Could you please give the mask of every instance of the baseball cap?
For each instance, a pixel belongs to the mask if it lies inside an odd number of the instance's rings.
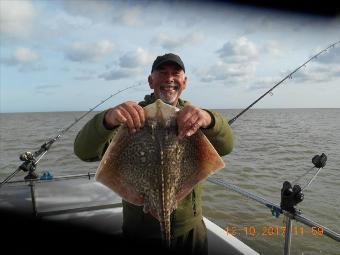
[[[176,63],[185,73],[185,69],[184,64],[179,56],[175,54],[172,53],[168,53],[161,56],[158,56],[153,63],[151,73],[155,70],[161,65],[167,62],[172,62]]]

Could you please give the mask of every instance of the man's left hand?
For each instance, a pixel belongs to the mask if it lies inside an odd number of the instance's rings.
[[[210,114],[206,111],[196,107],[189,105],[188,105],[178,112],[177,118],[178,132],[178,137],[181,138],[188,137],[196,133],[199,128],[206,128],[210,125],[212,120]]]

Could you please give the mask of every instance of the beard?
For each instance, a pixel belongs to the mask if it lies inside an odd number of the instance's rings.
[[[179,91],[179,87],[178,85],[173,83],[174,84],[161,84],[160,87],[160,98],[164,103],[168,104],[173,105],[177,98]]]

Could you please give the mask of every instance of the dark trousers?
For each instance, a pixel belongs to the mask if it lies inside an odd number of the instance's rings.
[[[124,233],[124,237],[126,238],[128,248],[131,248],[135,251],[141,252],[144,251],[148,254],[175,254],[198,255],[207,255],[208,251],[207,230],[203,220],[192,229],[183,235],[175,238],[171,239],[171,247],[169,248],[163,243],[161,239],[155,239],[139,237],[131,237],[128,233]]]

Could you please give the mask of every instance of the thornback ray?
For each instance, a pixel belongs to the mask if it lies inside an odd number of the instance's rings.
[[[100,182],[118,194],[125,200],[137,206],[143,206],[144,213],[149,213],[159,221],[163,239],[170,246],[171,235],[170,222],[170,215],[177,207],[177,201],[181,200],[191,192],[195,185],[204,180],[207,176],[224,167],[224,162],[204,134],[199,130],[194,135],[181,139],[177,138],[177,127],[176,116],[179,109],[164,103],[159,99],[144,108],[146,122],[144,127],[134,134],[129,134],[127,126],[122,125],[105,152],[96,172],[96,181]]]

